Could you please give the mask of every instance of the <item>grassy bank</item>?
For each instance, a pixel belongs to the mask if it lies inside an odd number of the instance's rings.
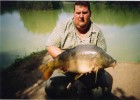
[[[35,83],[40,79],[42,79],[42,74],[38,69],[38,68],[42,62],[42,60],[44,56],[46,53],[46,51],[44,50],[39,52],[33,53],[32,53],[29,55],[23,58],[20,58],[16,59],[14,63],[6,69],[2,71],[2,82],[1,87],[2,85],[1,94],[2,98],[4,99],[4,98],[8,99],[13,98],[22,98],[17,96],[19,95],[15,95],[18,93],[20,94],[21,93],[29,87],[33,85]],[[26,98],[28,97],[23,97]]]

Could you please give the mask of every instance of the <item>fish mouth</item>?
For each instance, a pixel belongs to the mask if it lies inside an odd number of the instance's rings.
[[[113,68],[117,65],[117,61],[115,59],[111,65],[112,68],[113,66]]]

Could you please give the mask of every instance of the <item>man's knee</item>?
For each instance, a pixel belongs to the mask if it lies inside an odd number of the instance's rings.
[[[102,89],[103,93],[107,94],[105,93],[111,93],[112,88],[113,80],[112,76],[106,71],[104,70],[100,70],[100,72],[98,74],[98,85],[103,88]]]
[[[50,79],[46,81],[45,91],[46,91],[47,96],[53,99],[54,98],[58,98],[56,99],[60,98],[64,98],[67,97],[68,93],[67,95],[67,89],[66,88],[68,84],[68,79],[67,81],[66,77],[56,77],[51,79]]]
[[[106,71],[105,70],[105,75],[108,88],[111,93],[112,88],[113,80],[112,76]]]

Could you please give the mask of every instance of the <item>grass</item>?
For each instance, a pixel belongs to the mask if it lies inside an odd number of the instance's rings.
[[[35,83],[40,79],[42,79],[42,74],[38,69],[38,68],[41,64],[44,57],[46,53],[46,50],[42,50],[44,51],[34,52],[29,55],[22,58],[17,58],[14,63],[10,65],[7,69],[3,70],[1,74],[2,76],[2,82],[1,86],[2,84],[1,92],[2,90],[1,94],[1,98],[4,99],[9,99],[14,98],[12,99],[18,98],[16,99],[21,98],[17,96],[16,93],[21,92],[25,90],[29,87],[33,85]]]

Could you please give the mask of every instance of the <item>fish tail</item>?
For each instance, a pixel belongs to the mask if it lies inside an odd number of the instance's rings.
[[[46,64],[41,64],[43,65],[39,66],[39,70],[42,72],[45,79],[46,81],[50,76],[51,78],[51,76],[53,72],[56,68],[55,65],[57,64],[54,64],[54,61],[50,61]]]

